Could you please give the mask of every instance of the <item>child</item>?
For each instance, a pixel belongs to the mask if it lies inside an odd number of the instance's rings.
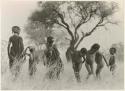
[[[95,43],[96,44],[92,45],[91,49],[87,52],[86,59],[85,63],[86,61],[85,65],[88,72],[87,80],[89,77],[89,76],[93,74],[94,76],[94,66],[93,68],[94,65],[95,55],[98,50],[99,50],[100,46],[99,44]]]
[[[60,57],[60,54],[55,44],[54,43],[54,38],[52,36],[48,36],[50,37],[47,37],[46,50],[45,48],[44,52],[46,59],[46,61],[44,63],[46,67],[47,65],[48,70],[46,74],[46,78],[53,79],[60,79],[60,73],[63,72],[63,66],[64,68],[63,63]]]
[[[95,61],[97,65],[96,70],[96,76],[99,80],[101,78],[100,74],[102,70],[103,66],[104,68],[103,58],[105,62],[108,67],[108,62],[106,60],[104,56],[101,52],[98,51],[95,56]]]
[[[29,48],[28,46],[30,53],[28,54],[27,52],[27,54],[29,57],[29,75],[32,76],[35,74],[36,70],[36,63],[38,63],[38,56],[36,56],[35,52],[35,48],[30,46]]]
[[[81,82],[80,75],[80,71],[82,67],[82,63],[83,64],[85,60],[85,56],[87,52],[87,49],[85,48],[83,48],[79,51],[74,51],[74,53],[72,55],[72,61],[74,73],[77,80],[77,82]],[[83,57],[84,61],[82,61],[82,59]]]
[[[109,62],[110,70],[112,73],[113,76],[115,71],[116,66],[115,57],[116,52],[116,48],[112,48],[114,47],[110,48],[109,53],[110,51],[110,57]]]
[[[20,56],[22,53],[24,49],[23,41],[22,37],[19,36],[20,32],[20,28],[18,26],[14,26],[13,25],[12,30],[13,35],[9,38],[8,49],[9,65],[9,67],[12,73],[12,68],[14,64],[15,63],[17,63],[14,61],[20,61],[18,60],[17,60]]]

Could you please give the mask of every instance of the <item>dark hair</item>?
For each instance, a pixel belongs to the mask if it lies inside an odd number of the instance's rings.
[[[50,37],[47,37],[47,42],[52,43],[54,42],[54,38],[52,36],[48,36]]]
[[[18,26],[13,26],[12,28],[12,32],[17,33],[21,32],[20,31],[20,27]],[[17,28],[17,30],[14,29]]]
[[[85,48],[81,48],[80,52],[86,54],[87,53],[87,49]]]
[[[35,48],[33,47],[29,47],[29,51],[31,52],[35,51]]]
[[[91,49],[93,49],[98,50],[100,47],[100,45],[96,43],[92,45]]]
[[[116,48],[112,47],[109,49],[110,54],[112,50],[113,51],[114,51],[115,54],[116,52]]]

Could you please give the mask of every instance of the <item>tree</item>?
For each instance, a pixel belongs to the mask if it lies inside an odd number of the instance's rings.
[[[83,40],[85,38],[89,36],[94,32],[100,27],[105,27],[106,24],[116,24],[116,22],[112,22],[112,21],[109,17],[113,15],[117,10],[117,4],[113,2],[95,1],[69,1],[71,2],[65,1],[49,1],[45,2],[38,2],[38,4],[41,9],[32,13],[32,14],[29,18],[30,21],[35,22],[33,21],[38,21],[45,25],[46,28],[53,28],[58,26],[63,28],[63,30],[67,32],[69,34],[70,38],[69,40],[70,42],[69,48],[67,50],[66,54],[67,60],[70,60],[71,58],[71,51],[76,50],[77,50],[78,47]],[[83,26],[90,22],[94,25],[91,29],[86,32],[84,31],[87,30],[82,27]],[[80,31],[81,30],[83,31]]]
[[[50,29],[46,29],[44,25],[43,23],[42,25],[42,23],[38,21],[33,21],[35,22],[30,22],[26,25],[25,29],[26,33],[30,36],[28,36],[30,40],[31,39],[36,45],[39,44],[37,45],[41,44],[44,44],[45,42],[45,37],[49,36],[53,33],[52,32]]]

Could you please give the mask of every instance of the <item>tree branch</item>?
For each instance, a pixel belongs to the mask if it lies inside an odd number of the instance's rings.
[[[65,39],[71,41],[71,39],[67,38],[66,36]]]
[[[98,23],[97,23],[95,27],[93,27],[93,29],[89,32],[85,34],[84,33],[83,31],[82,34],[83,35],[75,47],[76,50],[77,48],[84,38],[92,34],[96,29],[99,25],[100,24],[103,22],[103,18],[102,17]]]
[[[113,24],[117,25],[119,23],[115,22],[107,21],[107,22],[97,25],[100,26],[105,26],[107,24]]]
[[[86,17],[86,20],[81,19],[79,24],[76,26],[74,34],[78,34],[77,33],[77,31],[80,27],[82,25],[85,23],[86,23],[92,18],[92,14],[90,14],[90,15]],[[75,36],[76,39],[76,35]],[[87,19],[87,18],[88,18],[89,19]]]
[[[71,21],[72,26],[75,28],[75,22],[74,24],[73,19],[70,14],[69,9],[68,11],[69,17]]]
[[[69,25],[65,22],[63,15],[58,12],[57,10],[53,9],[58,15],[61,20],[62,23],[66,26],[66,30],[67,30],[69,34],[72,38],[74,41],[74,38],[73,34],[70,29]]]
[[[66,26],[62,24],[57,21],[58,22],[54,22],[57,24],[61,26],[66,29],[68,28]]]

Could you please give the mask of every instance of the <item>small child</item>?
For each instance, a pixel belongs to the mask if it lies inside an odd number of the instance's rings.
[[[109,53],[110,51],[110,55],[109,64],[110,70],[112,73],[113,76],[115,71],[116,66],[115,57],[116,52],[116,48],[112,48],[114,47],[110,48]]]
[[[38,63],[38,58],[35,54],[35,48],[31,47],[28,47],[30,52],[29,55],[27,52],[27,54],[29,57],[29,75],[32,76],[35,74],[36,70],[36,63]]]

